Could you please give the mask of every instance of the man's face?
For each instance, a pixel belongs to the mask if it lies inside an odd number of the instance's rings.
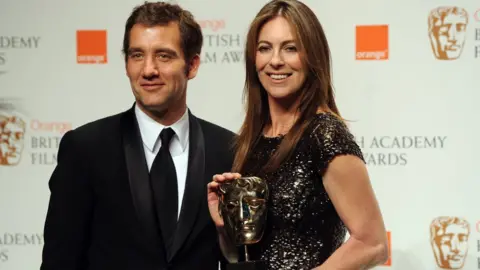
[[[199,64],[199,56],[195,56],[193,60],[186,62],[184,54],[181,47],[181,38],[178,23],[172,22],[167,25],[157,26],[146,26],[139,24],[133,26],[130,33],[130,43],[127,53],[126,72],[129,79],[134,95],[139,106],[146,111],[159,112],[163,112],[170,108],[186,102],[186,93],[187,81],[195,77]]]
[[[263,234],[267,211],[266,203],[268,194],[265,189],[248,184],[238,184],[240,180],[228,181],[233,183],[229,188],[221,187],[224,192],[220,200],[220,210],[224,221],[225,227],[227,232],[237,245],[253,244],[259,241]]]
[[[15,117],[10,118],[6,118],[2,117],[0,120],[0,165],[16,165],[19,163],[24,145],[24,140],[25,126],[24,121],[20,119]]]
[[[434,251],[436,259],[438,266],[447,269],[461,269],[464,264],[468,249],[468,238],[469,234],[468,229],[463,226],[456,224],[450,224],[444,229],[438,230],[435,237],[434,241]]]
[[[449,14],[442,20],[438,20],[435,24],[432,35],[435,37],[430,41],[436,43],[436,54],[438,58],[443,59],[457,59],[461,54],[463,49],[466,33],[467,21],[466,17],[454,14]]]

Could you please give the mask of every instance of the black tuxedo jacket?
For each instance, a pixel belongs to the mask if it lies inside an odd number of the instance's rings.
[[[58,153],[57,165],[49,181],[51,194],[45,223],[44,234],[45,240],[40,270],[138,270],[187,269],[216,270],[223,258],[219,247],[217,233],[208,211],[207,194],[207,184],[214,174],[230,171],[233,159],[231,144],[234,133],[196,117],[189,112],[190,139],[188,168],[185,191],[174,241],[172,254],[167,255],[153,208],[153,200],[149,182],[149,175],[138,125],[132,108],[125,112],[90,123],[67,133],[62,138]]]

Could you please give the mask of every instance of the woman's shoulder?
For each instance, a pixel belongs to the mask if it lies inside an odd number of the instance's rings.
[[[316,137],[323,137],[342,136],[353,137],[346,124],[344,120],[339,116],[331,112],[318,112],[312,120],[311,125],[310,133]]]
[[[318,155],[318,158],[322,161],[320,165],[321,169],[325,169],[329,162],[335,157],[341,155],[355,155],[363,160],[363,154],[354,136],[350,131],[345,122],[341,117],[329,112],[322,112],[317,114],[311,123],[309,131],[309,137],[311,141],[311,146],[316,148],[315,151]]]

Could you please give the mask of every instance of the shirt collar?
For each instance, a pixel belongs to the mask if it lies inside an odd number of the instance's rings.
[[[185,151],[188,142],[189,136],[189,128],[188,107],[185,112],[179,120],[173,124],[169,126],[165,126],[157,122],[150,117],[141,110],[136,103],[135,108],[135,113],[136,117],[139,127],[143,143],[153,153],[155,148],[159,149],[161,145],[159,138],[160,132],[165,128],[169,127],[174,130],[175,134],[172,140],[177,140],[179,143],[181,148],[181,152]],[[158,140],[158,145],[156,148],[157,138]]]

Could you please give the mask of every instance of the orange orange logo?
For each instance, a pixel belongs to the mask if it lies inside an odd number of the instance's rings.
[[[389,231],[387,231],[388,250],[388,260],[382,265],[385,266],[391,266],[392,264],[391,250],[392,246],[391,241],[391,232]]]
[[[82,64],[107,64],[107,30],[77,30],[77,63]]]
[[[389,29],[388,25],[363,25],[361,26],[356,26],[356,60],[389,60],[389,34],[388,36]]]

